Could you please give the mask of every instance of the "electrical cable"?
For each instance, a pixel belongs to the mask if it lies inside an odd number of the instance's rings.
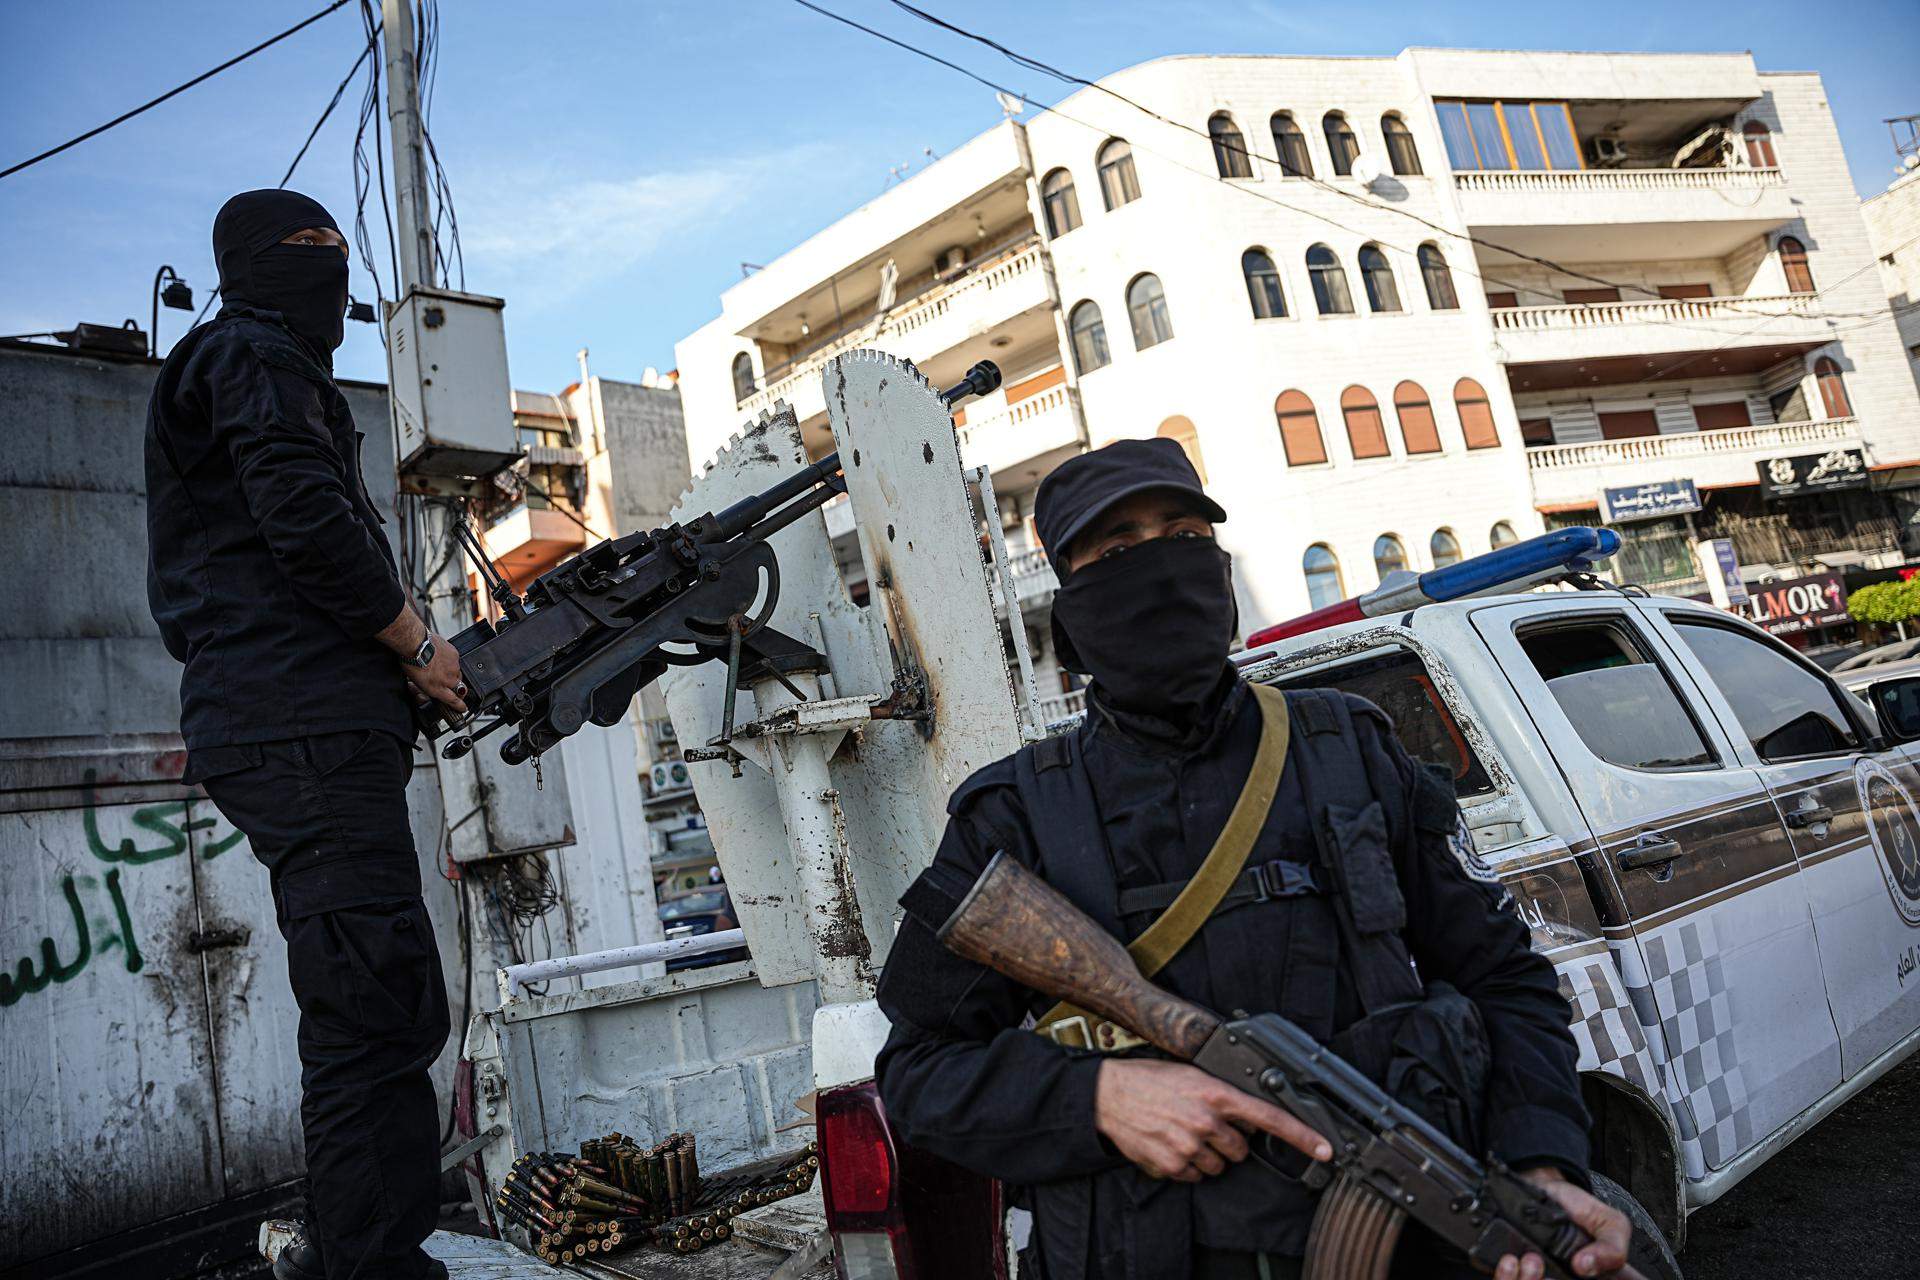
[[[304,29],[346,4],[348,0],[335,0],[330,5],[291,27],[149,101],[58,145],[0,171],[1,180],[61,153],[132,119]]]

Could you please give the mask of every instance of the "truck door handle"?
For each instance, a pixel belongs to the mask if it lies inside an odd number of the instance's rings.
[[[1830,826],[1834,818],[1834,812],[1830,807],[1818,804],[1803,804],[1802,806],[1786,811],[1784,818],[1787,825],[1794,828],[1823,827]]]
[[[1634,844],[1623,850],[1617,855],[1617,864],[1621,870],[1646,869],[1658,871],[1679,858],[1683,851],[1679,841],[1653,833],[1646,833],[1639,837]]]

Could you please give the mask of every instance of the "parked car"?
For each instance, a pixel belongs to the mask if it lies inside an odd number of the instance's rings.
[[[729,891],[723,883],[684,891],[659,901],[658,912],[666,939],[697,936],[739,928]],[[669,960],[666,967],[670,971],[734,962],[748,957],[747,947],[738,948]]]
[[[1847,658],[1830,669],[1839,674],[1899,661],[1920,657],[1920,637],[1876,646]]]

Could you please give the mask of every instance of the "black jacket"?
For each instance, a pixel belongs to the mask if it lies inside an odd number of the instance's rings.
[[[1153,1181],[1121,1158],[1095,1133],[1094,1090],[1100,1060],[1017,1028],[1053,1002],[945,950],[912,913],[904,920],[880,984],[879,1001],[895,1027],[876,1064],[888,1116],[911,1144],[1010,1182],[1044,1189],[1079,1183],[1090,1191],[1092,1240],[1087,1275],[1176,1274],[1139,1268],[1150,1253],[1179,1268],[1192,1245],[1301,1255],[1314,1202],[1301,1187],[1250,1161],[1197,1185]],[[1529,934],[1503,889],[1469,877],[1449,843],[1459,820],[1451,790],[1408,758],[1379,709],[1349,694],[1358,752],[1386,812],[1390,852],[1408,908],[1404,939],[1424,978],[1451,983],[1478,1006],[1492,1049],[1488,1135],[1492,1150],[1520,1167],[1550,1163],[1577,1174],[1588,1161],[1587,1122],[1575,1071],[1576,1051],[1552,965],[1529,948]],[[1187,880],[1203,861],[1247,778],[1260,736],[1261,715],[1247,686],[1235,679],[1199,740],[1178,748],[1154,745],[1124,730],[1097,706],[1078,734],[1120,889]],[[1322,895],[1244,904],[1216,915],[1154,979],[1178,994],[1217,1010],[1279,1011],[1324,1041],[1357,1020],[1363,1009],[1341,962],[1334,905]],[[987,767],[956,790],[944,839],[924,879],[950,898],[1002,849],[1045,877],[1048,859],[1022,806],[1012,758]],[[1316,859],[1304,796],[1292,752],[1278,795],[1248,863]],[[1035,1195],[1036,1233],[1053,1277],[1081,1275],[1080,1245],[1047,1215],[1060,1196]],[[1152,911],[1122,920],[1128,938],[1152,922]]]
[[[360,473],[360,434],[333,378],[273,312],[230,306],[179,341],[164,364],[151,399],[145,441],[148,510],[150,607],[169,652],[186,666],[181,681],[182,729],[189,751],[349,729],[381,729],[411,740],[414,733],[401,668],[374,636],[394,620],[407,598]]]

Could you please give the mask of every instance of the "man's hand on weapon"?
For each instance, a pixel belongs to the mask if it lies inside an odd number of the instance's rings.
[[[429,700],[440,703],[455,722],[466,717],[468,709],[463,697],[467,690],[462,677],[460,656],[450,641],[436,633],[432,635],[434,647],[432,656],[424,668],[403,664],[402,669],[417,698],[423,702]]]
[[[1593,1237],[1593,1242],[1578,1252],[1572,1260],[1575,1273],[1584,1276],[1602,1276],[1611,1274],[1626,1264],[1632,1235],[1631,1225],[1625,1215],[1569,1181],[1559,1170],[1550,1167],[1529,1170],[1520,1175],[1549,1194],[1579,1227]],[[1545,1273],[1545,1260],[1536,1252],[1520,1257],[1510,1254],[1499,1261],[1494,1280],[1541,1280]]]
[[[1097,1130],[1125,1157],[1153,1177],[1192,1182],[1221,1173],[1250,1154],[1246,1132],[1263,1130],[1315,1160],[1331,1159],[1332,1148],[1318,1132],[1278,1107],[1254,1097],[1188,1064],[1144,1059],[1114,1059],[1101,1063],[1096,1085],[1095,1110]]]

